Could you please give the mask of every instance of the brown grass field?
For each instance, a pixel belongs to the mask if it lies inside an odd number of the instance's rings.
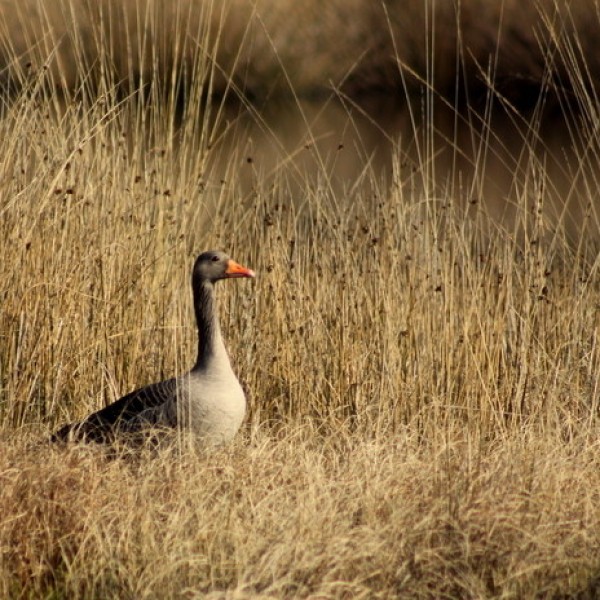
[[[214,53],[231,51],[229,22],[235,4],[204,3],[194,58],[178,63],[178,28],[192,21],[147,20],[151,81],[163,81],[141,94],[122,91],[125,70],[132,90],[142,70],[134,52],[107,43],[90,71],[89,54],[60,55],[68,43],[101,41],[105,29],[82,18],[66,24],[62,41],[22,31],[37,26],[25,3],[2,2],[5,76],[13,82],[2,98],[0,133],[0,598],[596,598],[600,596],[600,259],[598,252],[597,107],[591,83],[594,65],[578,70],[596,20],[543,56],[548,71],[555,62],[572,67],[565,117],[580,133],[579,175],[588,193],[575,199],[582,211],[576,232],[566,230],[566,216],[545,211],[551,190],[542,161],[526,154],[509,198],[515,218],[499,224],[477,198],[477,183],[486,177],[486,144],[478,155],[473,182],[449,183],[431,167],[437,148],[426,128],[417,164],[395,158],[392,180],[384,181],[365,164],[340,195],[328,180],[328,163],[311,144],[297,152],[313,152],[319,175],[290,178],[286,163],[266,175],[256,168],[249,191],[239,181],[252,167],[242,149],[223,158],[223,137],[228,128],[225,106],[211,93],[221,77],[235,87],[240,79],[214,65]],[[215,246],[259,272],[256,281],[219,285],[220,311],[227,345],[251,400],[245,425],[232,445],[208,453],[181,436],[157,448],[103,450],[96,447],[52,447],[44,441],[57,425],[81,417],[136,387],[189,368],[196,343],[188,275],[196,254]],[[90,11],[94,4],[46,3],[34,2],[42,28],[57,33],[55,6]],[[285,67],[283,42],[273,40],[263,48],[264,62]],[[269,87],[275,79],[245,54],[234,64],[252,63],[247,73]],[[503,18],[522,22],[517,3],[505,2]],[[581,22],[583,2],[554,26]],[[528,129],[534,147],[542,123],[534,114]],[[124,4],[144,22],[146,3]],[[338,2],[318,22],[343,15]],[[296,69],[278,71],[294,89]],[[182,84],[177,65],[185,63],[191,70]],[[170,53],[152,52],[158,37]],[[6,25],[16,13],[23,29]],[[311,3],[302,17],[308,19],[318,10]],[[310,55],[290,45],[290,56]],[[354,46],[362,34],[349,27]],[[313,67],[334,82],[324,65]],[[337,64],[335,52],[320,59]]]

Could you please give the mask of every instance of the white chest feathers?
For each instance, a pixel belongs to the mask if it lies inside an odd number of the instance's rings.
[[[245,416],[246,408],[246,401],[243,389],[228,363],[211,369],[192,371],[178,378],[177,385],[177,399],[176,403],[177,423],[182,427],[192,432],[196,438],[204,443],[219,444],[230,441],[239,429]]]

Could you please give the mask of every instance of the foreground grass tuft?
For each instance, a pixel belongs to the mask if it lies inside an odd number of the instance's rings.
[[[0,491],[3,595],[45,596],[52,590],[60,597],[176,597],[228,590],[228,597],[422,597],[534,597],[593,592],[600,562],[600,533],[598,439],[590,438],[571,445],[527,430],[483,451],[468,438],[426,450],[409,431],[374,442],[341,432],[325,439],[306,427],[288,432],[277,438],[259,433],[211,456],[164,447],[151,456],[126,456],[112,461],[96,448],[27,451],[23,441],[2,447]]]

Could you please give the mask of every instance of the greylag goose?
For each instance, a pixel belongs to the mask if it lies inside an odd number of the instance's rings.
[[[231,440],[239,428],[245,415],[246,401],[242,388],[231,367],[229,358],[222,338],[219,322],[215,309],[214,283],[221,279],[245,277],[254,277],[254,272],[236,263],[225,254],[218,251],[208,251],[199,255],[195,262],[192,275],[193,298],[198,331],[198,353],[196,363],[192,369],[183,375],[140,388],[98,411],[91,414],[81,422],[65,425],[52,436],[52,441],[65,441],[69,440],[107,442],[113,441],[121,434],[134,434],[153,427],[183,428],[189,430],[202,442],[221,443]]]

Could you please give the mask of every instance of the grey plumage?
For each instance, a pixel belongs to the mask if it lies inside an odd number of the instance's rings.
[[[254,277],[254,273],[250,270],[240,266],[223,253],[218,251],[203,252],[196,260],[192,275],[194,305],[199,337],[197,360],[192,370],[181,376],[143,387],[130,393],[111,404],[91,414],[81,422],[65,425],[53,434],[51,441],[82,440],[100,442],[110,442],[125,434],[136,434],[156,426],[173,428],[180,426],[187,428],[204,441],[221,442],[231,439],[241,424],[245,411],[245,397],[241,387],[231,368],[222,338],[218,318],[215,311],[214,283],[220,279],[240,277]]]

